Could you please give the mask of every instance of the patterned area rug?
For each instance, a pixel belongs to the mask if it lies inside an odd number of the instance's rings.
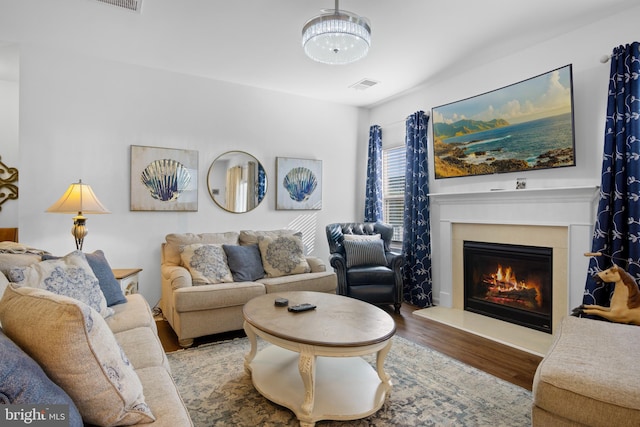
[[[364,419],[351,421],[319,421],[316,426],[504,426],[510,427],[531,425],[530,415],[532,399],[530,392],[432,350],[396,336],[385,363],[385,370],[392,377],[393,389],[387,401],[378,412]],[[298,426],[298,421],[290,410],[270,402],[255,390],[250,378],[243,369],[244,355],[251,349],[247,337],[168,353],[175,381],[196,427],[223,426]],[[371,364],[375,361],[373,357],[366,357]],[[268,344],[259,340],[261,348]]]

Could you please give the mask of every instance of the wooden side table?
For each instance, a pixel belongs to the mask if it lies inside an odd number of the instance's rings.
[[[143,270],[139,268],[134,268],[132,269],[112,269],[114,275],[116,279],[119,283],[124,294],[127,295],[131,294],[138,293],[138,274]]]

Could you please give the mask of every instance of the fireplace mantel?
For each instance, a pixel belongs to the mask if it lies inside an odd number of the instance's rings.
[[[586,203],[593,204],[597,199],[600,187],[596,186],[586,186],[584,187],[532,188],[520,190],[503,190],[499,189],[487,191],[461,192],[453,193],[430,193],[429,196],[431,202],[442,206],[446,205],[469,204],[486,204],[503,203],[517,206],[521,203],[535,202],[536,203]]]
[[[433,193],[429,195],[431,204],[432,258],[433,298],[435,304],[444,308],[456,308],[457,303],[454,304],[454,281],[458,281],[454,272],[453,260],[458,251],[454,247],[453,229],[461,225],[472,228],[476,223],[480,228],[489,225],[506,226],[525,227],[529,228],[538,226],[541,230],[550,227],[557,227],[566,231],[559,244],[566,255],[562,266],[558,266],[558,271],[563,271],[563,280],[566,284],[566,295],[562,307],[558,307],[561,313],[569,313],[571,308],[581,304],[589,258],[584,257],[584,253],[590,250],[599,190],[598,186],[584,186],[582,187],[540,188],[454,193]]]
[[[447,307],[452,307],[451,294],[452,285],[451,268],[451,232],[453,223],[564,226],[569,230],[568,246],[570,258],[568,268],[570,287],[570,304],[581,301],[586,271],[584,253],[589,251],[595,216],[599,187],[595,186],[548,188],[459,193],[430,193],[433,258],[432,256],[434,291],[433,296],[435,303]]]

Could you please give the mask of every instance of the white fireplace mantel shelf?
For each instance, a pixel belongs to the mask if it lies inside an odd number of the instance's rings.
[[[431,199],[441,204],[447,203],[454,203],[458,201],[471,202],[491,201],[497,199],[511,199],[514,201],[521,199],[560,199],[573,198],[595,198],[598,194],[599,186],[581,186],[577,187],[534,188],[514,190],[516,189],[498,189],[487,191],[465,192],[441,193],[433,193],[427,194]]]

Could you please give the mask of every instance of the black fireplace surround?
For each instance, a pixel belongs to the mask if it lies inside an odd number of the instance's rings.
[[[548,333],[552,333],[552,268],[553,248],[482,242],[464,241],[463,249],[464,283],[464,310],[480,314]]]

